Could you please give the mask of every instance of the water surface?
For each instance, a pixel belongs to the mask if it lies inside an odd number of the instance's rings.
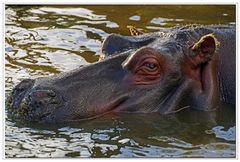
[[[190,5],[186,6],[175,5],[149,6],[58,6],[54,5],[50,6],[12,6],[6,6],[5,39],[5,82],[6,96],[13,87],[23,79],[31,77],[49,76],[76,68],[80,66],[98,61],[102,41],[111,33],[116,33],[124,35],[130,35],[126,26],[131,24],[144,32],[152,32],[178,25],[194,24],[235,24],[235,6],[207,6],[203,5],[197,6]],[[17,157],[235,157],[236,145],[235,109],[228,105],[223,105],[218,111],[210,112],[191,111],[187,110],[175,114],[164,116],[157,114],[109,114],[100,118],[76,123],[69,123],[50,125],[31,123],[25,123],[6,118],[5,133],[5,154],[6,158]]]

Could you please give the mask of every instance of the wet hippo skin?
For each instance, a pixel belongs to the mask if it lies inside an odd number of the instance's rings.
[[[190,25],[182,27],[174,27],[164,31],[153,33],[148,33],[137,36],[125,36],[114,34],[109,35],[104,41],[102,47],[103,60],[96,63],[84,66],[74,70],[49,77],[45,77],[34,79],[27,79],[16,85],[6,102],[8,106],[9,114],[14,117],[26,120],[51,123],[71,121],[78,121],[84,119],[94,118],[110,112],[159,113],[164,114],[175,113],[185,108],[202,110],[203,111],[211,111],[217,109],[221,103],[235,104],[236,70],[236,52],[235,26],[202,26]]]

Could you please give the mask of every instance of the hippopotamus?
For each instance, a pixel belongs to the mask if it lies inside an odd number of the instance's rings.
[[[235,105],[236,69],[236,41],[235,26],[223,25],[211,25],[207,26],[197,25],[190,25],[186,26],[178,26],[170,28],[157,32],[149,33],[145,33],[135,36],[125,36],[117,34],[111,34],[104,39],[101,51],[103,59],[95,63],[80,67],[71,71],[62,73],[52,76],[33,79],[26,79],[17,84],[13,89],[7,100],[8,106],[8,113],[14,117],[25,120],[49,123],[69,122],[95,118],[108,113],[150,113],[171,114],[187,108],[188,109],[204,111],[212,111],[218,108],[220,104],[225,103]]]

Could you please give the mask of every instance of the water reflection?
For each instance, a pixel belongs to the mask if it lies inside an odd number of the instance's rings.
[[[126,25],[132,25],[149,32],[163,30],[171,26],[193,23],[206,24],[235,24],[235,6],[229,6],[124,6],[39,6],[6,6],[5,63],[5,82],[7,93],[22,79],[53,75],[61,72],[70,70],[97,61],[99,56],[102,41],[111,33],[129,35]],[[183,111],[177,114],[163,116],[156,114],[109,114],[101,118],[77,123],[68,123],[56,125],[48,125],[33,123],[23,123],[6,118],[5,149],[6,157],[235,157],[236,143],[235,113],[234,109],[226,106],[216,112]]]
[[[141,17],[137,15],[129,17],[129,20],[138,21],[142,20],[141,19]]]
[[[181,19],[175,19],[163,18],[159,17],[157,18],[153,18],[150,22],[154,24],[160,24],[158,25],[164,26],[169,22],[182,22],[185,20]]]
[[[67,123],[59,125],[50,125],[27,123],[14,123],[8,119],[6,125],[6,155],[9,157],[63,157],[67,156],[76,157],[142,157],[146,156],[149,157],[235,157],[235,136],[234,121],[228,118],[218,118],[228,111],[229,116],[235,113],[232,108],[226,107],[219,111],[210,113],[186,111],[171,115],[164,116],[155,114],[147,115],[149,114],[109,114],[99,119],[75,123]],[[225,127],[230,129],[227,131],[222,131]],[[210,129],[214,133],[209,133]],[[22,154],[17,154],[20,150]]]

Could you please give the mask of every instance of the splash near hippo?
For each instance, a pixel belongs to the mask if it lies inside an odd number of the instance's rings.
[[[26,79],[16,85],[7,100],[8,109],[11,116],[25,120],[49,123],[56,123],[94,118],[107,113],[116,112],[147,113],[157,113],[166,114],[175,113],[183,109],[195,109],[203,111],[211,111],[217,109],[221,103],[235,104],[236,98],[236,39],[235,26],[204,26],[191,25],[182,27],[178,26],[160,32],[150,33],[144,33],[131,29],[133,32],[132,36],[124,36],[116,34],[109,35],[104,41],[102,45],[102,60],[98,62],[78,68],[74,70],[49,77],[43,77],[35,79]]]

